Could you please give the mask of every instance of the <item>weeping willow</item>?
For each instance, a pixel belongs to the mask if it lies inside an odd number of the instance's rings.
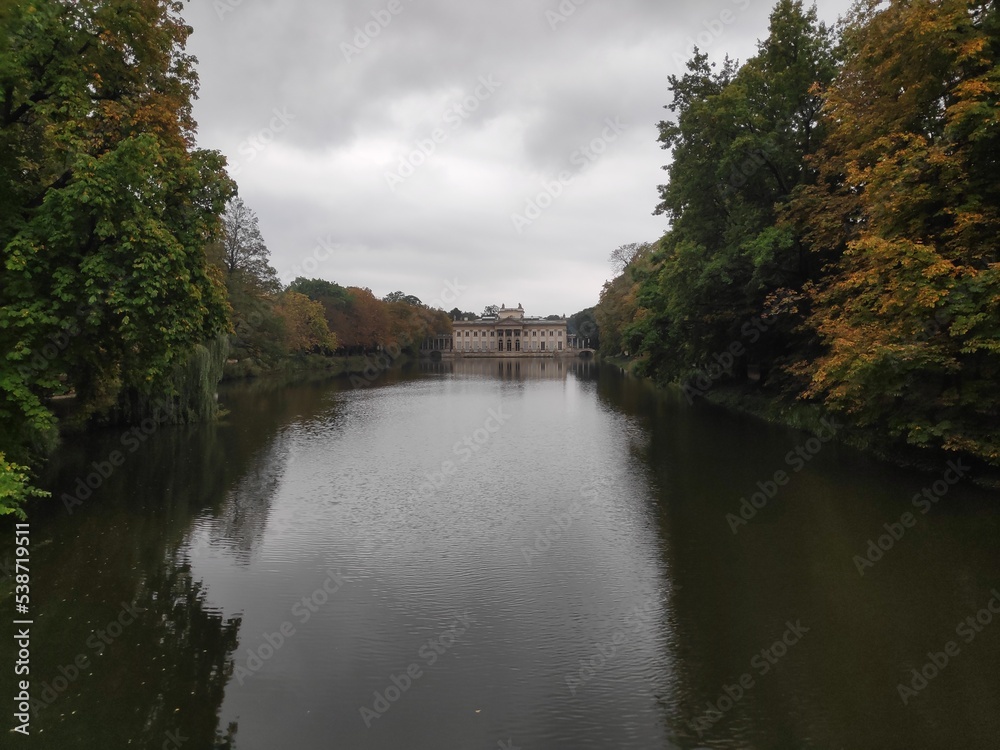
[[[185,360],[177,365],[155,388],[148,392],[132,388],[122,391],[114,415],[114,422],[126,424],[136,424],[150,418],[161,424],[183,424],[212,421],[218,416],[217,388],[222,376],[229,350],[229,339],[227,335],[220,335],[214,339],[194,347]]]

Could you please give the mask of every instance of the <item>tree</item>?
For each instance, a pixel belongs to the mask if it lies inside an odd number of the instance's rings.
[[[601,332],[600,337],[591,341],[592,346],[599,349],[601,354],[607,356],[617,356],[624,353],[635,355],[639,351],[642,337],[635,334],[635,328],[643,323],[651,314],[649,310],[640,304],[639,295],[642,284],[647,280],[651,272],[649,256],[641,255],[617,277],[604,285],[598,306],[593,310],[593,318]],[[582,329],[581,335],[588,336]]]
[[[800,1],[780,0],[771,14],[769,36],[759,43],[757,54],[740,67],[727,58],[718,71],[698,49],[683,75],[669,77],[673,120],[660,122],[660,143],[673,152],[668,183],[659,187],[661,200],[654,213],[668,215],[672,228],[649,253],[650,262],[607,290],[608,301],[616,300],[602,327],[602,346],[642,352],[652,373],[671,381],[709,364],[713,356],[739,338],[743,324],[756,317],[769,317],[768,329],[739,362],[740,369],[752,362],[768,367],[788,354],[802,321],[790,303],[819,272],[819,266],[807,264],[799,227],[778,220],[799,185],[816,179],[806,160],[822,141],[820,117],[821,93],[838,68],[831,32],[817,20],[815,9],[805,11]],[[640,260],[625,249],[611,259],[629,271]]]
[[[620,246],[611,253],[609,260],[616,275],[621,274],[629,264],[633,262],[639,256],[649,252],[651,246],[647,243],[629,243]]]
[[[4,452],[0,452],[0,516],[12,514],[25,521],[27,517],[22,506],[29,497],[46,497],[50,494],[30,486],[29,468],[5,460]]]
[[[419,298],[413,295],[406,294],[400,290],[389,294],[384,297],[383,301],[388,303],[395,302],[401,302],[413,306],[422,306],[423,304]]]
[[[291,353],[334,351],[338,346],[336,336],[331,334],[326,321],[324,308],[321,303],[311,300],[303,294],[288,289],[278,299],[276,308],[284,323],[286,348]]]
[[[256,375],[271,368],[288,353],[285,338],[287,327],[282,311],[277,308],[277,300],[281,287],[277,274],[269,262],[269,251],[259,229],[257,215],[236,195],[227,205],[223,219],[223,237],[210,248],[210,257],[220,269],[225,279],[234,331],[230,339],[232,358],[240,363],[235,373],[246,375]]]
[[[180,17],[180,3],[142,0],[6,3],[0,16],[0,196],[0,250],[0,352],[0,444],[10,447],[8,458],[21,461],[53,435],[55,420],[43,399],[54,392],[75,391],[82,417],[109,408],[123,391],[133,387],[149,394],[201,343],[228,329],[224,285],[206,258],[206,245],[219,237],[219,215],[233,190],[220,154],[196,149],[191,103],[197,84],[193,58],[183,50],[190,29]],[[37,354],[48,351],[42,369],[29,365]]]
[[[597,307],[591,307],[570,316],[567,323],[568,333],[577,335],[580,346],[587,346],[595,350],[600,348],[600,334],[595,315]]]
[[[289,285],[289,289],[305,295],[311,299],[331,306],[346,305],[349,301],[349,295],[346,289],[338,284],[322,279],[307,279],[303,277],[298,277]]]
[[[387,344],[412,353],[418,352],[422,344],[428,337],[451,332],[451,321],[444,312],[423,306],[415,306],[403,301],[387,303],[390,320],[390,336]]]
[[[995,3],[954,0],[909,3],[896,0],[886,5],[872,1],[859,4],[845,32],[848,61],[824,100],[829,137],[814,162],[821,179],[800,194],[794,213],[808,227],[813,252],[829,265],[830,276],[808,289],[812,313],[807,322],[825,346],[818,358],[801,361],[793,371],[809,379],[804,394],[851,414],[857,424],[876,426],[907,443],[970,453],[1000,465],[1000,398],[996,386],[1000,365],[1000,187],[997,177],[1000,160],[1000,21]]]
[[[281,286],[275,270],[269,263],[269,251],[260,232],[258,218],[239,196],[234,196],[227,206],[223,219],[224,235],[222,243],[222,261],[227,280],[231,286],[237,281],[268,293],[277,293]]]
[[[499,316],[500,307],[496,305],[487,305],[484,309],[482,315],[483,318]]]

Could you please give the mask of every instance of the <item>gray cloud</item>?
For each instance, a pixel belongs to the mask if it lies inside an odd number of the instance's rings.
[[[311,274],[346,284],[368,286],[380,296],[399,288],[429,301],[436,298],[448,279],[469,287],[458,306],[477,311],[489,303],[521,301],[531,314],[570,313],[595,303],[610,270],[606,256],[621,243],[654,240],[667,228],[663,218],[651,216],[668,154],[659,149],[655,124],[666,115],[667,80],[699,40],[713,58],[750,56],[766,30],[771,4],[749,0],[718,0],[678,5],[647,0],[600,3],[595,0],[514,0],[504,3],[407,0],[371,2],[326,4],[291,0],[205,0],[188,5],[184,14],[195,31],[188,47],[200,60],[201,93],[195,108],[201,146],[221,150],[235,164],[242,197],[256,211],[278,272],[302,266],[321,239],[330,236],[341,248]],[[519,233],[510,219],[546,190],[562,169],[575,175],[537,219]],[[580,157],[579,149],[602,137],[609,117],[628,126],[592,160]],[[849,0],[832,0],[819,10],[829,22],[848,9]],[[485,98],[474,99],[481,76],[501,84]],[[416,167],[401,183],[390,178],[407,160]],[[420,143],[432,142],[435,128],[443,139],[421,160]]]

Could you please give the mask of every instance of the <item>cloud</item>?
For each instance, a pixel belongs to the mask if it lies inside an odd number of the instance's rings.
[[[512,0],[506,3],[405,0],[326,4],[292,0],[218,0],[187,5],[184,14],[194,30],[188,49],[198,57],[201,88],[196,108],[200,146],[221,150],[235,164],[241,195],[257,213],[276,269],[295,267],[327,236],[333,237],[341,249],[314,274],[346,285],[369,286],[378,296],[399,289],[431,301],[449,279],[469,287],[458,306],[475,311],[502,300],[519,299],[531,314],[570,313],[594,304],[611,271],[606,256],[621,243],[654,240],[667,228],[663,218],[651,216],[668,154],[658,148],[656,127],[668,99],[667,80],[698,41],[714,59],[751,56],[766,31],[770,5],[744,0],[673,4],[654,0],[624,0],[613,5],[592,0]],[[512,219],[564,169],[573,180],[520,234]],[[601,138],[610,117],[627,128],[593,160],[579,158],[580,149]],[[828,22],[848,9],[849,0],[835,0],[821,11]],[[498,82],[485,98],[482,80]],[[399,183],[389,175],[412,171]]]

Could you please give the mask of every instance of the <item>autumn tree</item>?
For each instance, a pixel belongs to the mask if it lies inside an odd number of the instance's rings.
[[[337,348],[336,336],[331,333],[327,325],[324,308],[321,303],[311,300],[306,295],[287,289],[277,300],[276,309],[284,324],[284,343],[290,353],[315,352],[331,352]]]
[[[831,276],[810,289],[813,312],[808,322],[826,347],[821,356],[794,369],[809,378],[805,394],[851,414],[860,425],[872,425],[910,443],[967,452],[1000,464],[1000,394],[996,388],[1000,369],[1000,131],[1000,24],[996,3],[955,0],[879,3],[872,0],[858,5],[843,36],[849,59],[824,100],[829,136],[814,163],[821,177],[815,186],[802,191],[794,210],[816,254],[830,265]]]
[[[424,305],[415,305],[403,300],[387,303],[390,322],[390,334],[388,344],[411,353],[417,353],[425,340],[432,336],[451,333],[451,321],[443,311],[432,309]]]
[[[0,253],[0,439],[10,459],[24,459],[50,439],[56,422],[44,399],[54,392],[71,390],[77,393],[81,416],[106,410],[126,388],[151,392],[202,343],[217,336],[228,327],[224,285],[206,258],[205,246],[218,237],[220,214],[233,189],[220,154],[196,149],[191,104],[197,85],[193,58],[183,50],[191,29],[180,18],[181,3],[160,0],[80,1],[53,0],[40,3],[3,3],[0,18]],[[43,367],[30,364],[39,352],[47,352]]]
[[[643,283],[647,282],[653,270],[649,255],[636,254],[621,274],[604,285],[599,302],[592,315],[602,334],[594,342],[604,356],[635,355],[643,343],[643,335],[637,332],[652,314],[650,310],[640,303],[639,296]]]

